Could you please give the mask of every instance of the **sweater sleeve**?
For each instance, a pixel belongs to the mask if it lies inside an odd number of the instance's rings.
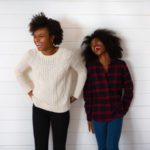
[[[23,88],[27,93],[31,91],[33,88],[33,84],[28,74],[28,72],[31,68],[30,67],[30,62],[33,56],[33,50],[29,50],[21,60],[16,66],[15,70],[15,74],[18,81]]]
[[[78,99],[79,98],[81,94],[86,80],[87,72],[86,68],[82,60],[80,55],[76,55],[72,54],[71,63],[71,67],[76,71],[77,75],[77,79],[76,86],[74,91],[73,96]]]
[[[124,114],[126,114],[128,110],[132,100],[133,96],[133,84],[130,73],[127,66],[125,62],[123,62],[123,87],[124,91],[122,99],[123,105]]]

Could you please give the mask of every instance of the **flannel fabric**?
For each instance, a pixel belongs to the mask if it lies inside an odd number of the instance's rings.
[[[133,84],[128,68],[126,64],[123,60],[115,59],[111,60],[111,62],[109,65],[108,71],[106,72],[101,64],[98,59],[97,60],[87,65],[87,72],[88,70],[87,79],[84,87],[83,94],[85,102],[85,108],[87,116],[87,120],[90,121],[94,119],[94,120],[99,121],[110,121],[116,118],[119,118],[124,116],[128,110],[132,99],[133,97]]]

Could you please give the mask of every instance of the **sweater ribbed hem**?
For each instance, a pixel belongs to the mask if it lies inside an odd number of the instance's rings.
[[[71,106],[71,104],[67,104],[62,106],[57,106],[59,105],[55,106],[54,105],[52,106],[46,103],[40,101],[40,103],[36,98],[32,98],[33,104],[37,107],[51,112],[60,113],[66,112],[66,111],[70,110]]]

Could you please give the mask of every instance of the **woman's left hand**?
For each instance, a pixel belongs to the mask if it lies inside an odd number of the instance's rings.
[[[78,99],[73,96],[71,96],[70,99],[70,103],[72,103]]]

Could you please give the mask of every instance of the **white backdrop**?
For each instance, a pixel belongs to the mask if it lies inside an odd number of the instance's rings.
[[[125,118],[124,123],[123,131],[120,143],[120,150],[150,150],[150,71],[150,0],[71,0],[42,0],[44,1],[36,0],[1,0],[0,3],[0,150],[33,150],[34,146],[32,130],[31,109],[32,105],[29,99],[16,81],[14,73],[14,67],[24,53],[29,49],[34,47],[31,36],[28,31],[28,24],[33,14],[43,11],[47,16],[56,19],[60,21],[64,30],[64,40],[62,46],[72,50],[79,50],[83,37],[98,28],[107,28],[115,30],[123,40],[124,52],[124,58],[127,62],[130,70],[132,74],[135,86],[135,96],[130,110]],[[71,119],[68,136],[67,145],[67,150],[97,150],[95,136],[88,132],[83,106],[83,100],[80,100],[72,105],[71,114]],[[50,149],[52,146],[50,136]]]

